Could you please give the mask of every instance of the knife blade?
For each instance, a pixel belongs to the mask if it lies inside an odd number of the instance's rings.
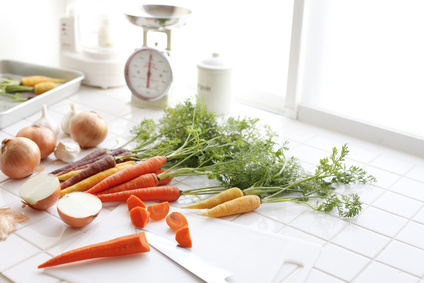
[[[190,272],[206,282],[227,282],[225,279],[232,275],[231,272],[214,265],[206,261],[200,257],[191,250],[181,247],[174,243],[166,239],[151,232],[141,229],[137,229],[137,231],[144,231],[147,238],[148,243],[152,246],[157,250]]]

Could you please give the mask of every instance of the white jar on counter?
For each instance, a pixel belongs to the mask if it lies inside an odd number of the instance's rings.
[[[232,82],[232,68],[228,63],[224,61],[218,53],[213,53],[211,57],[206,58],[197,64],[198,69],[197,94],[201,102],[202,102],[206,105],[208,110],[214,112],[218,115],[222,115],[229,114],[233,103]]]

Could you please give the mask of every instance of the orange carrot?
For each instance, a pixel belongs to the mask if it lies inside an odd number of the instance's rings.
[[[147,208],[143,201],[138,198],[137,196],[133,195],[132,195],[125,201],[127,202],[128,210],[131,211],[134,207],[138,207]]]
[[[191,248],[192,246],[192,242],[188,226],[186,225],[176,231],[175,239],[181,247],[187,248]]]
[[[255,195],[249,195],[237,198],[218,205],[210,209],[200,213],[197,215],[212,217],[221,217],[253,211],[260,206],[260,198]]]
[[[105,179],[97,184],[89,190],[87,192],[95,194],[133,179],[141,175],[148,173],[153,173],[160,169],[166,162],[167,158],[164,156],[157,156],[148,159],[115,174]]]
[[[119,185],[110,188],[99,193],[97,194],[106,194],[135,189],[140,188],[152,187],[157,186],[159,182],[156,174],[154,173],[147,173]]]
[[[181,208],[192,209],[207,209],[215,207],[215,206],[225,202],[236,198],[241,197],[244,195],[242,191],[238,188],[230,188],[216,195],[196,203],[186,206],[181,207]]]
[[[34,86],[39,83],[46,82],[62,83],[66,81],[67,80],[62,79],[49,77],[45,76],[37,75],[33,75],[35,76],[29,76],[21,78],[21,84],[25,86],[35,87]]]
[[[114,157],[110,155],[106,155],[106,156],[97,161],[93,163],[87,168],[78,173],[62,183],[61,188],[62,190],[79,182],[91,176],[108,169],[112,168],[116,166],[115,158]]]
[[[148,206],[147,209],[150,213],[150,218],[154,220],[161,220],[165,218],[168,214],[170,209],[170,205],[169,205],[168,201],[166,201],[160,203]]]
[[[144,228],[145,226],[149,221],[150,217],[150,213],[146,208],[140,207],[134,207],[130,212],[130,218],[133,225],[138,228]]]
[[[138,233],[132,234],[120,237],[107,241],[93,244],[72,250],[69,251],[52,258],[49,260],[38,266],[39,269],[78,261],[96,258],[109,257],[122,256],[136,253],[149,252],[150,248],[145,235],[143,231]]]
[[[180,192],[178,188],[173,186],[156,186],[158,187],[153,187],[137,189],[107,194],[99,194],[97,195],[102,202],[107,202],[126,201],[131,195],[135,195],[143,201],[167,201],[172,202],[177,200],[180,196]]]
[[[166,217],[166,222],[171,229],[175,231],[177,231],[178,230],[184,226],[188,225],[188,222],[185,216],[182,213],[175,211],[171,213]]]
[[[159,179],[159,181],[158,185],[165,185],[169,184],[172,180],[173,178],[171,177],[167,177],[169,178]],[[164,172],[168,170],[166,169],[162,169],[157,171],[154,173],[157,175],[159,175]]]

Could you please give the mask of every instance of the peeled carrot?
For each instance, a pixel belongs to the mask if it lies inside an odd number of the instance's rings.
[[[214,196],[193,204],[186,206],[180,208],[193,209],[207,209],[215,207],[215,206],[225,202],[236,198],[241,197],[244,195],[242,191],[238,188],[230,188]]]
[[[78,261],[96,258],[120,256],[151,251],[145,235],[143,231],[138,233],[132,234],[124,236],[107,241],[93,244],[72,250],[69,251],[52,258],[49,260],[38,266],[38,268],[45,268],[59,265]]]
[[[43,82],[37,83],[34,87],[34,91],[33,89],[34,94],[39,95],[51,90],[57,87],[58,87],[58,85],[57,83],[48,81],[49,82]]]
[[[260,206],[260,198],[255,195],[247,195],[225,202],[205,211],[197,214],[197,215],[212,217],[222,217],[237,214],[249,212],[254,210]]]
[[[127,190],[131,190],[139,188],[153,187],[158,185],[159,182],[156,174],[154,173],[147,173],[119,185],[110,188],[99,193],[97,194],[105,194],[118,192]]]
[[[192,242],[188,226],[183,226],[183,227],[177,230],[176,233],[175,238],[178,243],[181,247],[187,248],[191,248],[192,246]]]
[[[172,180],[173,178],[171,177],[167,177],[169,178],[159,179],[159,181],[158,185],[165,185],[169,184]],[[154,173],[157,175],[159,175],[164,172],[168,170],[166,169],[162,169],[157,171]]]
[[[172,202],[178,200],[179,196],[180,196],[180,192],[178,188],[173,186],[156,186],[158,187],[153,187],[124,191],[115,193],[105,194],[99,194],[97,195],[102,202],[107,202],[126,201],[131,195],[135,195],[143,201],[167,201]]]
[[[133,195],[132,195],[125,201],[127,202],[128,210],[131,211],[134,207],[138,207],[147,208],[147,207],[142,200],[140,200],[137,196]]]
[[[129,167],[135,165],[135,161],[127,161],[127,162],[116,164],[116,166],[112,168],[107,169],[100,172],[84,179],[80,181],[75,184],[68,187],[60,191],[62,196],[68,193],[74,192],[77,191],[86,191],[102,180],[112,175]]]
[[[166,162],[167,158],[164,156],[157,156],[148,159],[128,168],[110,176],[97,184],[89,190],[87,192],[94,194],[96,194],[100,192],[128,181],[133,179],[141,175],[148,173],[153,173],[160,169]]]
[[[23,77],[21,80],[21,85],[33,87],[38,84],[43,82],[47,82],[62,83],[66,82],[66,80],[57,78],[55,78],[44,76],[36,75],[38,76],[31,76]]]
[[[61,184],[61,188],[62,190],[77,183],[86,178],[108,169],[116,166],[116,163],[114,157],[109,155],[106,155],[106,156],[97,161],[93,163],[87,168],[78,173],[62,183]]]
[[[133,225],[138,228],[144,228],[145,226],[149,221],[150,216],[150,212],[145,208],[139,207],[134,207],[130,212],[130,218]]]
[[[171,229],[175,231],[176,231],[184,226],[188,225],[188,222],[186,218],[182,213],[175,211],[173,212],[171,212],[166,218],[166,222]]]
[[[166,201],[160,203],[148,206],[147,209],[150,213],[150,218],[154,220],[161,220],[165,218],[168,214],[170,209],[170,205],[169,205],[168,201]]]

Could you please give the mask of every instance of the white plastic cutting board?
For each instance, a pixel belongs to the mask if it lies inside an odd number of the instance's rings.
[[[261,231],[224,220],[198,216],[192,211],[180,210],[187,218],[193,245],[192,251],[211,263],[225,268],[234,274],[226,280],[230,282],[256,283],[279,282],[304,282],[319,254],[321,248],[317,245],[276,234]],[[151,247],[151,251],[146,253],[106,259],[97,259],[50,268],[43,270],[49,275],[70,282],[86,283],[101,282],[203,282],[201,280]],[[129,234],[134,233],[135,229],[130,220],[126,204],[122,204],[109,214],[98,226],[95,230],[84,235],[71,249]],[[151,220],[145,228],[174,242],[175,232],[168,227],[165,220],[157,221]],[[171,207],[171,211],[179,210]]]

